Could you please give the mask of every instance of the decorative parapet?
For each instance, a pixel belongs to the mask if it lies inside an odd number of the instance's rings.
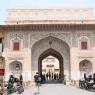
[[[53,24],[58,23],[56,24],[61,23],[83,23],[84,20],[87,20],[86,23],[88,23],[88,20],[91,20],[93,19],[92,10],[91,8],[65,8],[61,9],[9,9],[7,10],[6,21],[5,20],[6,24],[25,24],[23,23],[28,24],[32,23],[35,24],[42,24],[40,23],[45,24],[43,23],[47,24],[51,24],[49,23]]]

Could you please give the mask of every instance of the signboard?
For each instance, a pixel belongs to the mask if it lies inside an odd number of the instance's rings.
[[[0,76],[4,76],[5,72],[5,69],[0,69]]]

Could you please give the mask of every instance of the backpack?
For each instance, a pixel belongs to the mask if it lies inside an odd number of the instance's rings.
[[[41,81],[41,77],[39,75],[35,75],[34,78],[35,78],[35,82],[40,82]]]
[[[38,77],[38,82],[42,81],[41,80],[41,77],[39,75]]]

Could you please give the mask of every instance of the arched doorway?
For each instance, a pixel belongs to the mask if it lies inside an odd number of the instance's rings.
[[[49,80],[54,79],[54,75],[55,73],[55,78],[58,79],[58,76],[60,73],[59,60],[55,57],[51,55],[50,55],[46,57],[42,60],[42,69],[41,67],[42,71],[42,74],[45,75],[49,74],[51,75],[48,77],[51,77],[46,79],[51,79]],[[56,76],[57,74],[57,78]]]
[[[59,61],[59,76],[58,80],[60,80],[57,82],[62,82],[64,78],[63,69],[64,71],[63,66],[63,58],[60,53],[55,50],[51,48],[47,50],[42,53],[39,58],[38,63],[38,71],[41,75],[42,73],[42,60],[47,57],[50,56],[52,56],[58,59]],[[50,73],[52,72],[47,72]],[[56,74],[57,74],[57,73],[56,72]]]
[[[91,73],[92,74],[93,71],[92,64],[89,60],[84,60],[80,62],[79,65],[80,74],[80,78],[83,78],[84,76],[85,73],[88,77]]]
[[[18,78],[20,75],[21,73],[22,75],[22,65],[19,61],[15,61],[11,63],[10,63],[9,67],[10,71],[10,74],[13,74],[15,78],[16,76]]]
[[[32,56],[31,60],[31,64],[32,70],[31,69],[32,75],[32,79],[34,79],[34,76],[36,72],[40,72],[41,74],[41,68],[42,60],[50,55],[58,59],[60,64],[59,63],[61,78],[61,80],[64,78],[63,75],[65,76],[65,80],[70,80],[70,48],[68,44],[62,40],[58,38],[50,36],[45,38],[44,38],[40,40],[39,40],[36,42],[35,43],[32,47],[31,52],[31,58]],[[64,63],[63,61],[64,59]]]

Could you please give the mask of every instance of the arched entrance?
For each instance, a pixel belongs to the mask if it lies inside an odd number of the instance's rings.
[[[39,58],[38,63],[38,71],[41,75],[42,71],[42,60],[47,57],[50,56],[52,56],[58,59],[59,61],[59,81],[62,82],[64,78],[63,75],[64,75],[63,72],[64,68],[63,70],[63,58],[61,54],[55,50],[51,48],[47,50],[42,53]],[[49,72],[48,71],[48,73],[49,73]]]
[[[80,78],[83,78],[84,76],[84,72],[87,76],[91,74],[92,74],[93,71],[92,64],[89,60],[84,60],[80,62],[79,65],[80,74]]]
[[[12,61],[14,62],[10,63],[9,67],[10,71],[10,74],[13,74],[15,78],[16,76],[18,78],[22,73],[22,64],[18,61]]]
[[[63,80],[65,75],[65,80],[70,80],[70,48],[68,44],[62,40],[55,37],[50,36],[48,37],[47,37],[37,41],[38,42],[35,42],[34,46],[33,44],[31,51],[32,49],[31,53],[32,51],[31,55],[32,59],[31,57],[31,63],[32,71],[31,69],[32,75],[33,80],[34,78],[34,76],[36,72],[40,72],[41,74],[42,69],[41,71],[42,60],[50,55],[58,59],[59,61],[60,75],[60,79]]]

